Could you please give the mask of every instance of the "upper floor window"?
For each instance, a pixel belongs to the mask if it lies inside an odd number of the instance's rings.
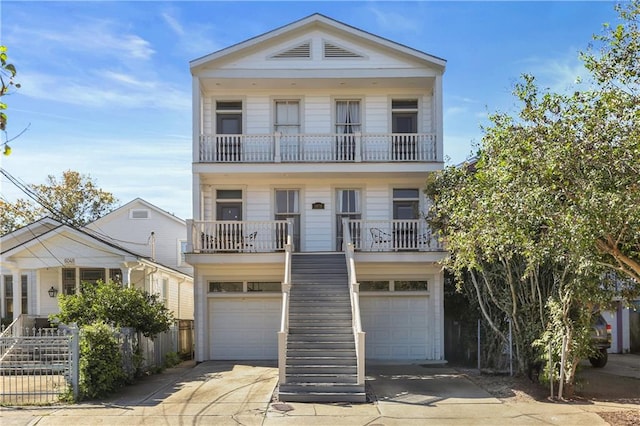
[[[416,219],[419,217],[419,198],[420,190],[416,188],[398,188],[393,190],[393,217],[395,220]]]
[[[217,134],[242,134],[242,101],[216,101],[216,130]]]
[[[392,102],[392,133],[417,133],[418,102],[416,99],[394,99]]]
[[[296,134],[300,133],[300,121],[299,100],[277,100],[275,103],[275,131],[284,134]]]
[[[335,125],[337,134],[351,134],[361,131],[360,102],[359,100],[338,100],[336,103]]]

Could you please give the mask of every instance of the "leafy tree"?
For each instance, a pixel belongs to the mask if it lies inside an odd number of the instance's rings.
[[[65,323],[76,323],[80,327],[98,322],[102,322],[117,327],[131,327],[148,337],[153,337],[162,332],[168,331],[173,322],[173,317],[171,313],[158,298],[157,294],[149,294],[137,288],[125,287],[113,282],[104,283],[100,281],[96,283],[82,283],[80,294],[66,295],[59,295],[59,301],[60,313],[53,315],[52,319]]]
[[[60,181],[50,174],[46,183],[39,185],[29,184],[26,189],[32,199],[19,199],[13,203],[0,199],[0,233],[5,234],[45,216],[50,216],[64,223],[79,227],[97,219],[111,211],[115,208],[117,201],[113,194],[98,188],[90,176],[81,174],[75,171],[68,170],[63,172]]]
[[[0,97],[2,97],[9,94],[11,90],[20,88],[20,84],[14,81],[17,72],[15,66],[8,62],[7,47],[3,45],[0,45]],[[7,123],[7,116],[5,112],[7,106],[4,102],[0,101],[0,131],[5,132]],[[8,144],[9,140],[7,139],[5,133],[5,139],[2,143],[4,155],[10,155],[11,151],[11,147]]]
[[[614,283],[605,279],[607,271],[629,278],[620,289],[627,298],[637,295],[640,288],[640,95],[640,35],[638,31],[639,0],[617,8],[622,22],[614,28],[605,25],[605,33],[594,38],[602,45],[598,53],[592,48],[581,56],[594,77],[588,88],[569,94],[559,94],[539,89],[533,76],[525,75],[513,92],[522,106],[516,117],[503,113],[491,115],[492,124],[486,128],[476,161],[468,167],[448,168],[428,184],[427,191],[434,201],[430,215],[433,226],[441,228],[451,254],[448,265],[458,276],[460,285],[472,287],[484,317],[499,337],[506,342],[501,318],[508,318],[514,326],[516,351],[521,371],[543,353],[550,342],[555,360],[561,352],[566,354],[564,384],[571,390],[578,361],[589,353],[589,332],[592,311],[610,300]]]

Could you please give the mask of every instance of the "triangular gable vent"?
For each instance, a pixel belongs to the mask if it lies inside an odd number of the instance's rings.
[[[302,44],[271,56],[271,58],[279,59],[300,58],[310,58],[311,51],[310,46],[311,48],[311,42],[309,41]]]
[[[324,58],[363,58],[363,56],[347,49],[325,41],[324,44]]]

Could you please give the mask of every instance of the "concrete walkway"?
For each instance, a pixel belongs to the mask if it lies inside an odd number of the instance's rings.
[[[274,364],[207,362],[194,366],[183,366],[146,378],[135,385],[129,386],[107,401],[82,403],[75,405],[43,407],[0,408],[0,422],[1,426],[28,425],[215,425],[328,425],[335,426],[364,425],[375,426],[440,424],[543,425],[602,425],[607,424],[594,412],[608,409],[634,409],[628,405],[619,407],[614,404],[608,406],[563,404],[540,402],[505,403],[493,397],[453,369],[410,365],[369,365],[367,386],[372,402],[364,404],[327,404],[283,403],[272,400],[278,377]]]

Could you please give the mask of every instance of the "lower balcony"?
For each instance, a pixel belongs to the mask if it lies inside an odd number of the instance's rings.
[[[365,133],[343,134],[282,134],[277,132],[273,134],[237,134],[201,135],[199,143],[199,161],[203,163],[281,163],[302,162],[306,163],[349,162],[433,162],[442,161],[442,155],[438,152],[435,134],[427,133],[408,134],[404,133],[381,134]]]
[[[287,240],[293,241],[293,237],[288,234],[294,227],[285,220],[261,221],[202,221],[188,220],[188,243],[191,253],[271,253],[284,251]],[[363,252],[436,252],[445,250],[442,245],[424,220],[376,220],[350,219],[348,223],[348,231],[355,250]],[[341,245],[328,240],[327,246],[335,247]],[[299,251],[294,246],[293,251]],[[331,238],[327,232],[327,239]]]

